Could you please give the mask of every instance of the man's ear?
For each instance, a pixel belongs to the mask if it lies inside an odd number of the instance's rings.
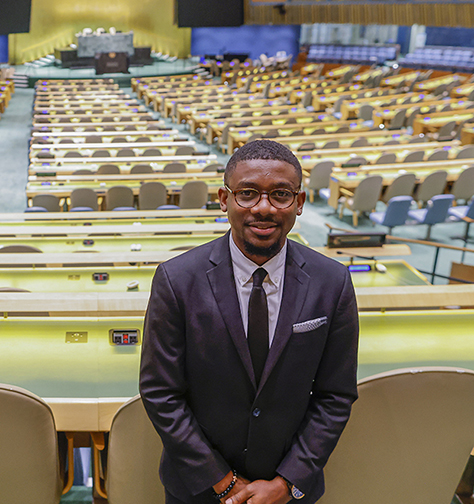
[[[218,195],[219,199],[220,207],[223,212],[227,212],[227,204],[228,192],[224,187],[220,187],[218,191]]]
[[[306,193],[305,191],[301,191],[297,196],[297,215],[301,215],[303,211],[303,206],[306,199]]]

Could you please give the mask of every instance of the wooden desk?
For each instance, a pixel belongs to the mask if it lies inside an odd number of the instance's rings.
[[[434,91],[438,87],[445,84],[447,85],[452,83],[458,81],[462,83],[466,81],[468,77],[464,75],[456,74],[447,75],[426,80],[416,83],[414,89],[420,91]]]
[[[328,133],[335,132],[342,126],[348,126],[352,129],[355,129],[363,131],[369,128],[363,125],[363,121],[359,120],[350,122],[333,120],[333,116],[329,114],[319,114],[320,121],[311,123],[291,124],[287,125],[244,127],[233,127],[229,128],[227,137],[228,141],[227,148],[227,153],[232,154],[236,148],[245,144],[253,134],[257,134],[263,136],[269,132],[278,132],[279,136],[276,138],[286,138],[291,136],[291,133],[297,130],[303,130],[303,136],[290,137],[298,140],[307,136],[318,136],[311,134],[315,131],[323,129]],[[278,141],[273,138],[272,140]]]
[[[464,84],[463,84],[452,89],[450,93],[450,96],[454,98],[465,98],[469,96],[474,90],[474,83],[469,82]]]
[[[136,156],[142,156],[146,150],[153,148],[157,148],[167,157],[176,155],[176,149],[182,146],[188,146],[195,147],[195,141],[156,141],[154,142],[141,142],[107,143],[103,142],[99,143],[75,143],[31,144],[29,155],[30,160],[35,159],[48,160],[52,158],[42,158],[38,157],[41,153],[48,152],[54,155],[54,159],[59,161],[63,160],[68,152],[72,151],[80,153],[84,157],[93,157],[94,153],[100,150],[104,150],[109,151],[112,163],[117,154],[120,149],[132,149]]]
[[[422,71],[411,71],[413,72],[400,73],[396,75],[388,77],[382,80],[380,84],[383,88],[385,86],[394,88],[398,87],[402,83],[410,83],[419,77]]]
[[[103,114],[81,114],[51,115],[47,116],[43,115],[35,115],[33,118],[33,126],[36,126],[52,124],[60,124],[64,123],[64,126],[70,126],[72,122],[73,124],[81,123],[87,127],[88,125],[92,126],[98,123],[102,125],[118,125],[119,123],[123,125],[126,122],[133,124],[149,120],[150,122],[153,121],[153,116],[148,112],[138,112],[122,113],[118,115],[110,111]],[[109,119],[113,114],[117,120],[111,121]],[[106,121],[102,121],[105,117]]]
[[[192,114],[188,122],[190,126],[190,133],[195,134],[198,127],[205,127],[209,121],[214,119],[217,116],[224,114],[231,114],[231,117],[244,117],[250,121],[252,116],[257,117],[264,115],[277,115],[281,113],[298,113],[306,111],[301,107],[289,105],[274,105],[275,106],[241,108],[237,109],[223,109],[204,112],[196,112]],[[253,114],[251,116],[243,115],[245,114]]]
[[[38,131],[33,132],[31,140],[32,144],[42,141],[58,144],[62,139],[71,139],[71,143],[75,143],[84,144],[88,138],[95,137],[102,140],[102,143],[110,142],[117,137],[123,137],[130,142],[134,142],[137,138],[144,137],[150,138],[151,142],[162,142],[169,138],[173,138],[178,137],[179,133],[177,129],[150,130],[144,129],[133,131],[124,129],[117,131],[58,131],[54,132]]]
[[[398,111],[405,109],[407,117],[418,108],[419,110],[419,115],[427,114],[432,108],[436,109],[430,113],[439,113],[444,107],[448,105],[454,110],[464,109],[470,106],[472,104],[466,100],[449,99],[451,100],[435,100],[424,100],[420,102],[405,104],[398,104],[393,106],[383,107],[376,107],[373,113],[374,127],[381,124],[388,125]]]
[[[334,92],[334,93],[318,95],[314,96],[312,105],[315,110],[325,110],[329,107],[333,106],[336,102],[344,96],[345,98],[343,104],[349,101],[369,100],[370,99],[376,100],[377,99],[389,99],[390,94],[383,94],[387,91],[380,88],[374,89],[348,91]],[[348,112],[344,112],[341,105],[341,113],[344,115],[349,116]]]
[[[66,121],[54,123],[47,123],[39,122],[33,123],[32,134],[34,135],[41,136],[45,133],[50,134],[57,134],[62,133],[66,135],[74,132],[83,134],[104,133],[113,133],[113,131],[104,131],[104,128],[109,128],[113,127],[115,132],[126,134],[127,131],[154,131],[152,132],[166,131],[166,128],[162,129],[147,129],[150,128],[163,128],[163,121],[146,120],[146,118],[136,120],[134,117],[123,116],[118,118],[118,121],[103,121],[101,120],[93,122],[70,122],[74,119],[68,117]],[[133,126],[135,130],[126,130],[126,126]],[[85,131],[92,127],[96,131]],[[72,131],[64,131],[65,128],[72,129]],[[167,130],[173,132],[178,130]]]
[[[454,159],[462,147],[459,142],[438,142],[434,141],[415,144],[393,145],[375,145],[360,147],[353,147],[333,149],[322,149],[310,151],[296,152],[295,154],[300,160],[303,169],[307,170],[311,170],[314,165],[323,160],[330,160],[335,163],[335,166],[340,166],[344,164],[349,163],[352,158],[358,156],[364,157],[369,163],[373,164],[382,154],[389,153],[394,153],[397,157],[397,162],[401,163],[410,152],[419,151],[424,151],[425,160],[435,151],[441,149],[449,151],[449,159]],[[347,169],[353,171],[352,167]],[[474,157],[472,161],[474,164]]]
[[[474,109],[472,107],[461,112],[451,111],[441,112],[433,114],[430,114],[416,118],[413,124],[413,135],[422,134],[433,133],[437,131],[445,124],[454,120],[459,125],[460,123],[474,119]]]
[[[338,200],[341,195],[340,189],[343,188],[354,191],[358,184],[369,175],[381,175],[383,178],[383,187],[388,186],[396,178],[404,173],[415,173],[417,178],[417,183],[421,183],[429,174],[435,171],[442,170],[447,171],[448,175],[447,179],[448,183],[454,182],[464,170],[472,164],[467,160],[449,160],[447,161],[412,163],[407,163],[402,165],[390,164],[391,165],[364,166],[357,169],[345,170],[338,171],[334,169],[331,175],[329,187],[331,193],[328,204],[336,210],[338,207]]]
[[[376,107],[386,106],[399,104],[408,98],[416,95],[413,93],[406,93],[402,94],[391,94],[377,97],[361,98],[354,100],[344,100],[341,106],[342,119],[356,118],[359,110],[362,105],[369,105]]]

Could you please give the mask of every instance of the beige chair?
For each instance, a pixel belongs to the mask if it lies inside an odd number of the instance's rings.
[[[387,204],[392,197],[399,196],[411,196],[414,190],[416,182],[416,175],[412,173],[407,173],[401,175],[392,181],[382,196],[382,201]]]
[[[95,151],[94,151],[91,156],[91,157],[96,158],[94,157],[101,158],[106,157],[110,157],[110,153],[108,150],[100,149]]]
[[[322,149],[338,149],[339,147],[339,141],[335,140],[336,141],[329,141],[325,143],[322,147]]]
[[[449,155],[449,151],[442,149],[436,149],[427,159],[428,162],[433,161],[447,160]]]
[[[106,496],[110,504],[164,504],[165,496],[158,472],[162,449],[161,440],[148,417],[139,394],[122,406],[115,415],[111,426],[109,438],[106,468],[106,493],[104,488],[99,488],[99,492],[104,497]],[[94,458],[97,463],[99,459],[98,446],[94,445]],[[99,475],[96,470],[96,483]]]
[[[369,176],[362,180],[353,193],[342,188],[341,191],[344,196],[340,198],[341,207],[339,213],[339,218],[342,218],[344,208],[349,209],[352,213],[353,226],[358,227],[358,219],[360,214],[366,212],[371,212],[375,210],[376,204],[380,197],[382,186],[383,178],[377,174],[372,176]]]
[[[194,147],[190,146],[181,146],[176,149],[175,154],[177,156],[193,155],[195,152],[195,151]]]
[[[326,493],[317,504],[382,504],[420,503],[441,504],[450,503],[467,462],[473,445],[474,394],[474,374],[471,370],[448,368],[422,368],[402,369],[380,374],[360,381],[358,386],[359,398],[354,404],[350,420],[325,468]]]
[[[300,151],[305,151],[314,150],[316,147],[314,142],[308,142],[302,144],[298,147],[297,151],[302,152]]]
[[[388,126],[389,131],[390,130],[396,130],[401,129],[404,125],[406,118],[406,109],[402,109],[396,112],[396,113],[390,122]]]
[[[176,162],[172,162],[174,163],[169,163],[163,167],[163,173],[182,173],[186,172],[186,167],[187,166],[182,163]]]
[[[378,165],[379,164],[392,164],[397,162],[397,158],[395,153],[385,153],[380,155],[380,157],[376,160],[375,160],[374,164]]]
[[[161,150],[157,148],[148,148],[150,149],[146,149],[142,154],[142,156],[149,157],[154,157],[161,156],[162,154]]]
[[[40,194],[33,197],[32,202],[32,207],[41,207],[45,208],[49,212],[60,212],[60,201],[58,197],[52,194]]]
[[[404,158],[403,163],[422,162],[425,154],[424,151],[418,150],[420,151],[413,151],[411,152]]]
[[[362,137],[357,139],[352,142],[351,147],[361,147],[368,146],[369,144],[368,140],[366,138]]]
[[[46,402],[34,394],[22,388],[0,383],[0,502],[7,504],[58,504],[62,493],[69,491],[73,481],[73,448],[72,437],[69,435],[67,447],[63,442],[64,436],[59,443],[51,409]],[[69,466],[68,481],[64,488],[64,469],[67,452],[69,456]]]
[[[368,121],[372,120],[373,117],[374,107],[368,104],[363,104],[359,109],[357,114],[358,118],[364,120],[364,121]]]
[[[428,201],[434,196],[443,193],[446,185],[447,175],[446,171],[441,170],[436,172],[430,173],[425,179],[419,186],[414,197],[415,200],[418,201],[419,206]]]
[[[165,185],[159,182],[152,181],[142,184],[139,191],[139,210],[154,210],[163,205],[167,204],[167,191]]]
[[[64,154],[64,158],[81,158],[83,157],[81,153],[77,151],[69,151]]]
[[[310,203],[314,203],[314,195],[315,191],[319,191],[321,189],[328,188],[329,185],[330,175],[334,166],[334,162],[330,161],[321,161],[315,165],[311,170],[309,178],[305,182],[305,187],[309,192],[309,199]]]
[[[432,136],[435,140],[440,141],[449,141],[453,139],[456,134],[456,129],[457,125],[455,121],[451,121],[440,127],[442,128],[440,128],[437,133],[432,134]]]
[[[470,145],[472,146],[468,146],[461,148],[456,156],[456,159],[470,159],[474,158],[474,146]]]
[[[133,208],[134,197],[132,189],[126,186],[113,186],[107,190],[106,197],[106,210],[109,211],[118,208],[134,209]]]
[[[28,245],[16,244],[12,244],[14,245],[10,245],[0,246],[0,253],[42,253],[43,251],[38,248]]]
[[[217,172],[218,170],[222,170],[226,167],[222,164],[216,163],[212,163],[214,164],[210,164],[204,167],[202,171],[205,172]]]
[[[153,170],[151,166],[147,164],[140,164],[132,167],[130,171],[131,174],[144,174],[153,173]]]
[[[70,208],[72,210],[80,211],[77,209],[90,209],[93,211],[98,211],[98,201],[97,194],[92,189],[88,188],[75,188],[71,193],[70,199],[71,203]]]
[[[97,171],[97,174],[120,174],[120,169],[117,165],[111,164],[106,164],[100,166]]]
[[[117,151],[116,157],[135,157],[135,151],[132,149],[128,148],[124,148]]]
[[[183,209],[201,208],[207,204],[208,198],[208,188],[206,183],[202,181],[191,181],[184,184],[180,193],[179,203],[179,207]]]
[[[474,195],[474,166],[472,166],[467,168],[460,174],[458,178],[454,183],[451,192],[456,200],[463,200],[467,203]]]

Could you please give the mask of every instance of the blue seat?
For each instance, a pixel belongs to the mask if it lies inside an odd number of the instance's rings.
[[[159,205],[161,206],[157,207],[157,210],[165,210],[176,209],[180,209],[180,207],[176,205],[170,204],[166,204],[164,205]]]
[[[26,208],[24,212],[26,213],[41,212],[46,212],[48,211],[46,208],[38,206],[34,206]]]
[[[111,209],[114,211],[136,211],[137,209],[135,207],[127,206],[121,206]]]
[[[408,212],[413,201],[412,196],[395,196],[389,200],[387,207],[385,211],[373,212],[369,214],[369,218],[375,223],[389,227],[389,233],[391,233],[393,227],[403,225],[408,217]]]
[[[455,196],[449,194],[434,195],[427,203],[427,207],[423,209],[411,210],[407,214],[419,224],[427,224],[428,228],[426,237],[427,241],[430,238],[431,228],[435,224],[444,222],[448,215],[448,211],[451,206]]]
[[[453,218],[457,221],[461,220],[465,218],[474,219],[474,198],[472,198],[469,205],[465,205],[453,207],[448,208],[448,212],[449,216]],[[465,244],[467,242],[469,234],[469,229],[471,222],[467,221],[466,224],[466,229],[464,237]]]

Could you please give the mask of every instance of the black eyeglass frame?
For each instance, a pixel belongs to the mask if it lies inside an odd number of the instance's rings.
[[[291,207],[294,203],[297,197],[301,192],[301,190],[295,191],[285,188],[276,188],[270,191],[260,191],[257,189],[249,187],[235,190],[230,189],[225,183],[224,188],[232,194],[238,206],[242,208],[249,209],[259,204],[263,194],[267,194],[269,203],[275,208],[282,210]],[[270,198],[271,193],[282,190],[288,191],[293,195],[293,199],[290,204],[284,207],[278,207],[273,204]],[[247,190],[251,190],[259,193],[259,199],[255,203],[250,206],[242,206],[238,201],[236,197],[238,193]]]

